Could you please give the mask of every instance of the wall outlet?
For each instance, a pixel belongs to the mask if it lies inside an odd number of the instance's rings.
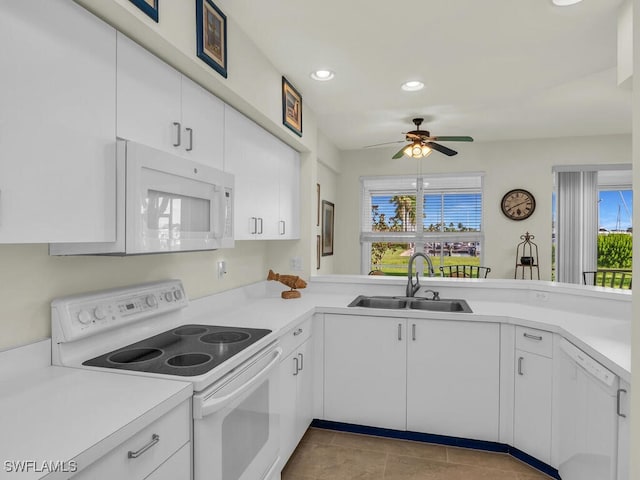
[[[219,261],[217,261],[217,278],[222,280],[227,273],[226,262],[223,260]]]
[[[300,257],[294,257],[290,259],[290,266],[293,271],[302,271],[302,258]]]

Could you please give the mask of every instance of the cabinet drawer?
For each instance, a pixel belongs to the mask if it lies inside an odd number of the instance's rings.
[[[283,350],[283,357],[287,357],[291,352],[305,341],[311,336],[312,321],[311,317],[296,326],[285,334],[281,339],[280,344]]]
[[[103,457],[72,478],[76,480],[111,480],[117,478],[125,478],[131,480],[142,480],[155,470],[172,455],[190,440],[190,422],[191,418],[189,401],[185,401],[180,405],[137,433]],[[152,443],[155,435],[159,436],[157,441],[136,458],[129,458],[129,452],[139,452]]]
[[[553,334],[550,332],[525,327],[517,326],[516,329],[516,349],[552,358],[552,340]]]

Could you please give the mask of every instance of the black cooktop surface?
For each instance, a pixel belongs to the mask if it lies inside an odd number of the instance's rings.
[[[207,372],[246,348],[271,332],[271,330],[189,324],[173,329],[83,362],[83,365],[181,376],[196,376]]]

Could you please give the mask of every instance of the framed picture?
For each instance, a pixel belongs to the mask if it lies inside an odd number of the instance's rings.
[[[318,271],[321,267],[321,235],[317,235],[317,261],[316,268]]]
[[[317,222],[316,226],[320,226],[320,208],[321,204],[320,199],[320,185],[318,182],[317,187]]]
[[[322,204],[322,256],[333,255],[334,245],[334,204],[323,199]]]
[[[129,0],[136,6],[157,23],[158,21],[158,4],[159,0]]]
[[[299,136],[302,137],[302,98],[295,88],[282,76],[282,98],[283,120],[283,124]]]
[[[225,78],[227,78],[227,28],[226,17],[218,7],[210,0],[196,0],[196,16],[197,56],[219,73]]]

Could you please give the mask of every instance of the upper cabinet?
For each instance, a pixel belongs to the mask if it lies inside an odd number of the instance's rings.
[[[93,242],[115,240],[115,209],[116,31],[73,2],[62,0],[0,1],[0,63],[2,67],[2,85],[0,98],[0,243]]]
[[[236,240],[261,239],[299,239],[299,202],[300,162],[298,153],[270,134],[246,117],[230,107],[225,107],[225,170],[235,175],[235,219],[234,232]]]
[[[118,33],[117,80],[117,136],[137,142],[221,169],[223,165],[223,132],[224,106],[223,102],[122,34]]]

